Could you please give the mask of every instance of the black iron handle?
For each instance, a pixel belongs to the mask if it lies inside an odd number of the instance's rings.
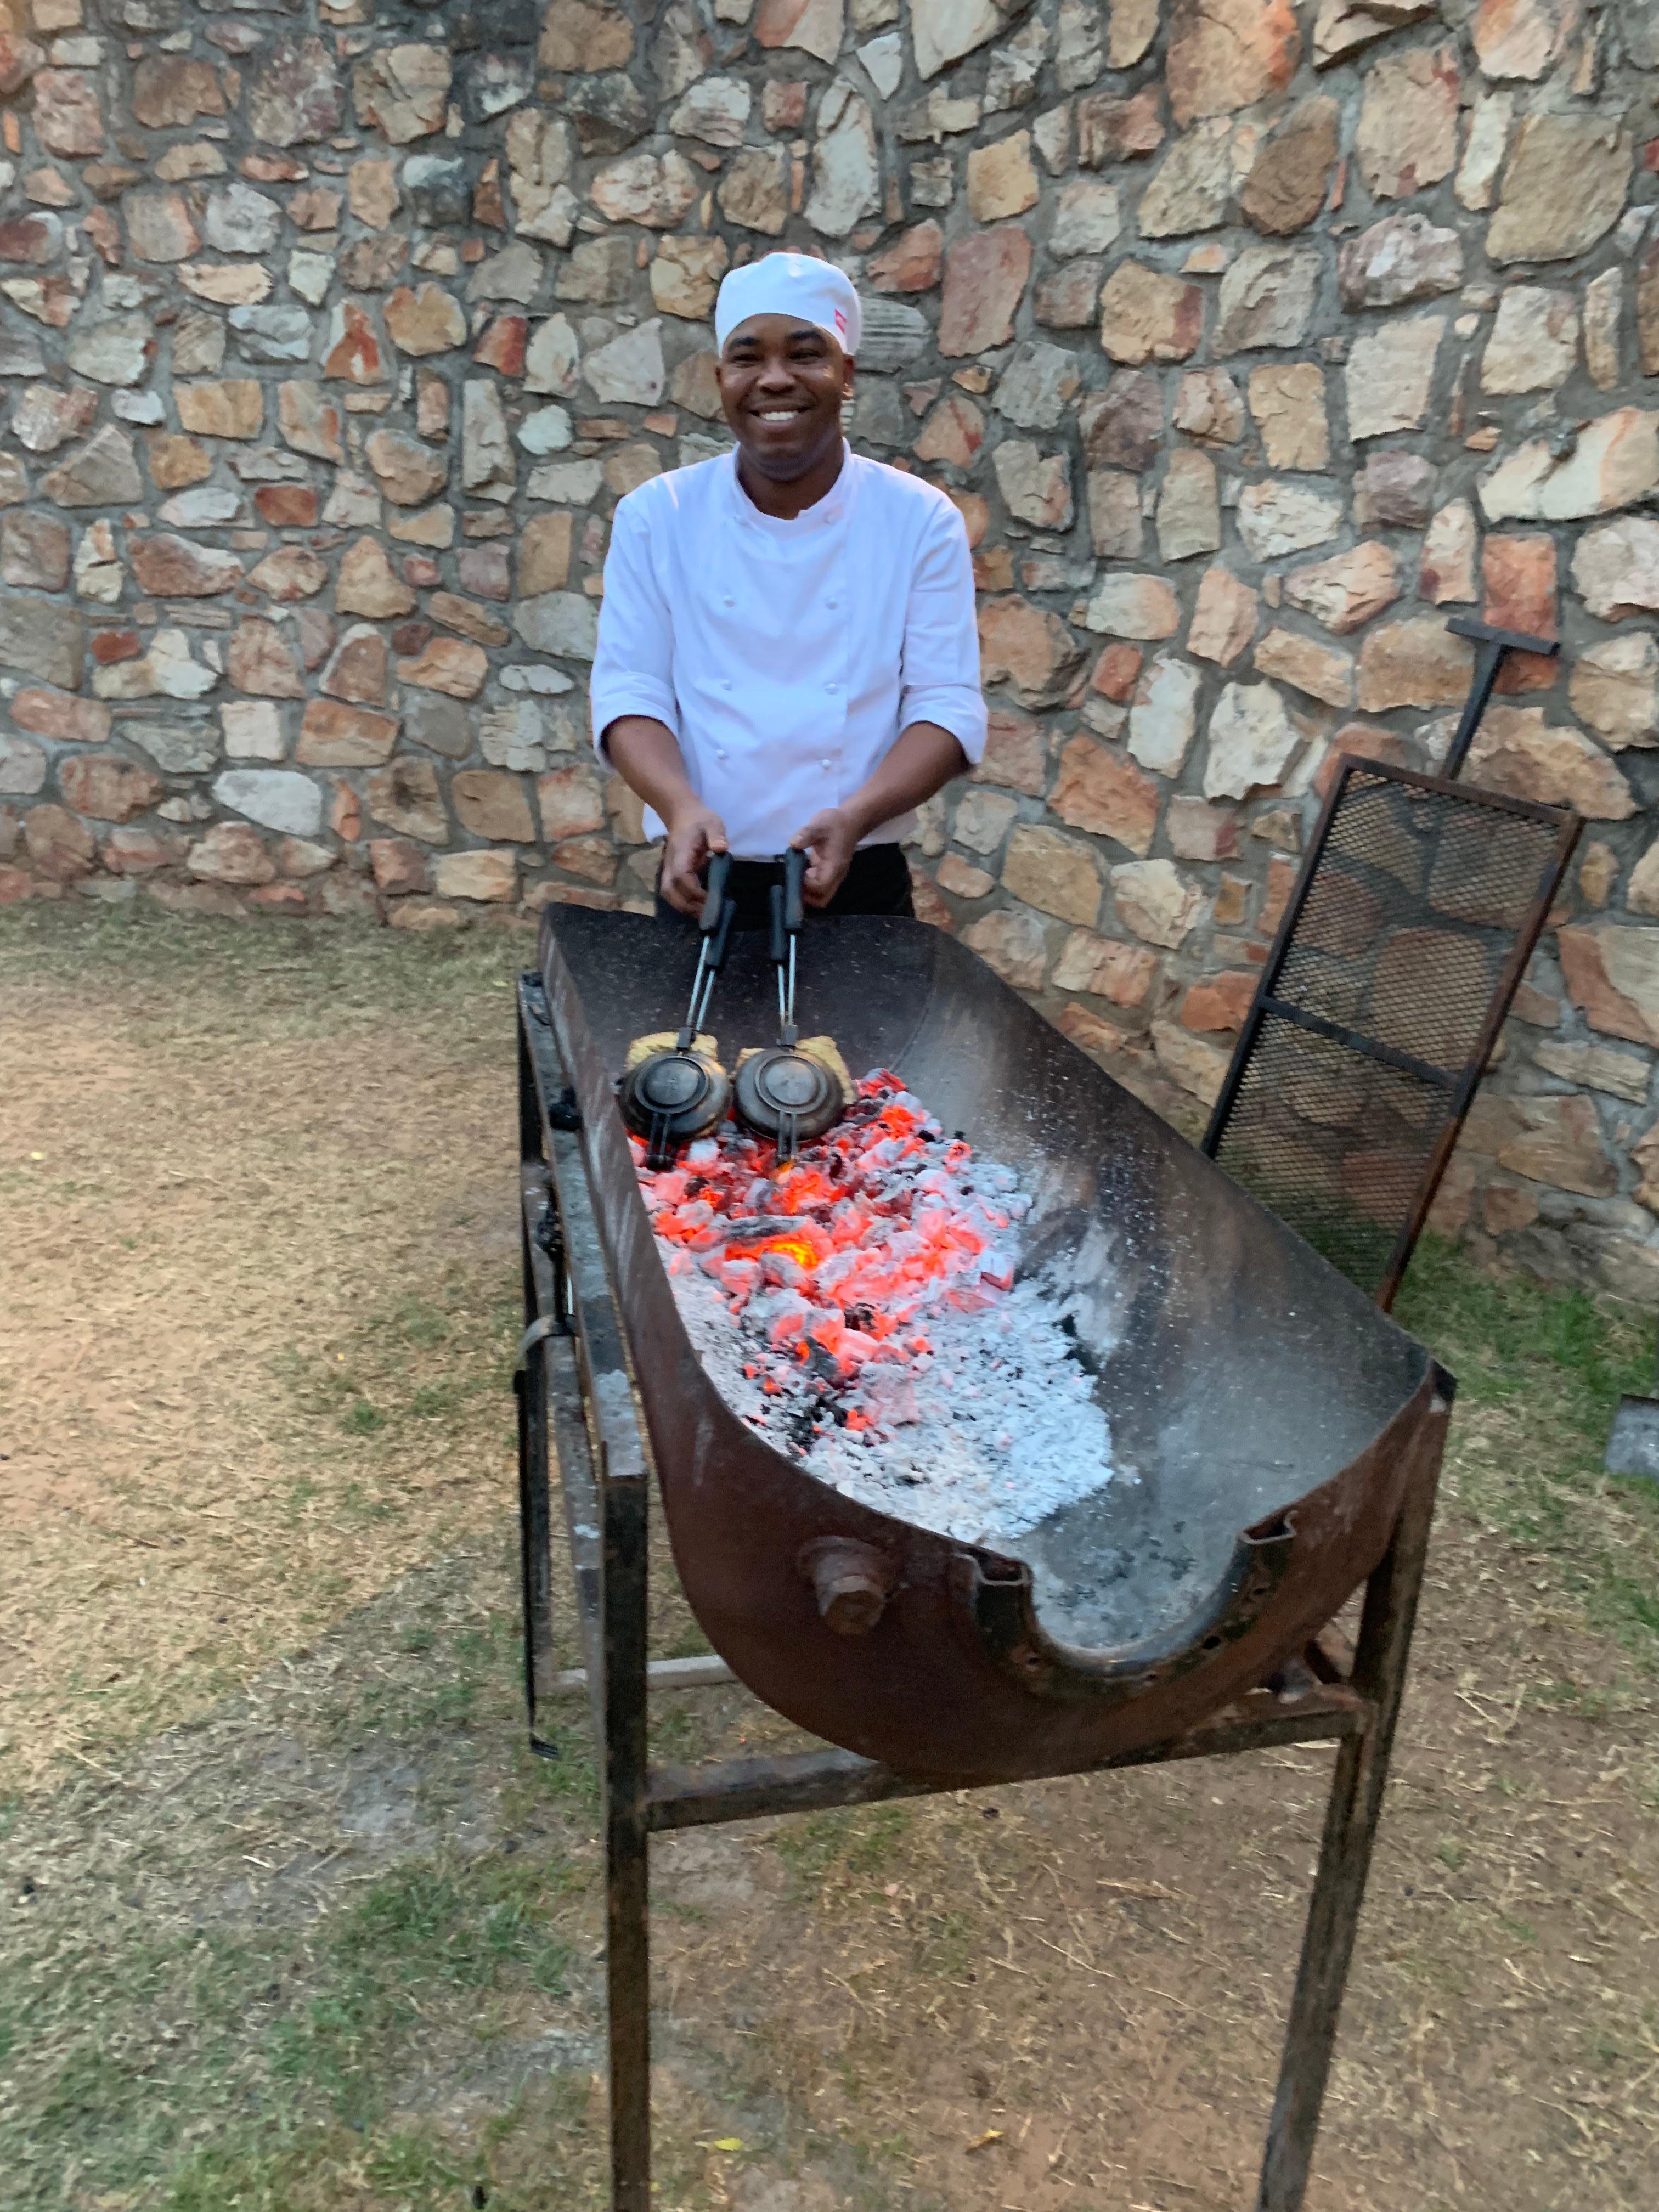
[[[712,934],[730,908],[726,893],[731,865],[731,854],[723,852],[713,855],[709,862],[704,902],[700,918],[700,927],[705,936]]]
[[[798,934],[805,924],[804,884],[808,856],[805,850],[792,847],[785,853],[782,912],[783,928],[790,935]],[[775,954],[774,958],[781,958],[782,954]]]
[[[775,883],[769,888],[770,931],[769,949],[771,963],[782,967],[787,960],[787,942],[786,913],[786,893],[782,884]]]
[[[1448,632],[1468,640],[1477,649],[1470,691],[1441,772],[1447,780],[1456,780],[1462,770],[1508,653],[1514,650],[1553,659],[1560,653],[1559,641],[1513,631],[1468,617],[1454,616],[1446,623]]]
[[[711,974],[719,974],[726,957],[735,912],[734,901],[723,896],[717,915],[717,925],[705,945],[708,971]]]

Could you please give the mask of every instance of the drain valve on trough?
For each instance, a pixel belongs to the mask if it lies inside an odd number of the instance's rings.
[[[797,1557],[803,1575],[812,1583],[821,1617],[831,1630],[842,1636],[865,1635],[878,1623],[896,1578],[896,1570],[886,1556],[874,1547],[855,1539],[832,1536],[813,1540],[802,1547]]]

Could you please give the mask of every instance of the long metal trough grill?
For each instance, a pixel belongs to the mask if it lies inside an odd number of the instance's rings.
[[[527,1673],[532,1736],[544,1748],[553,1674],[548,1477],[550,1430],[557,1456],[605,1791],[609,1869],[614,2206],[644,2212],[648,2194],[647,1842],[652,1830],[1295,1741],[1342,1741],[1260,2203],[1286,2212],[1300,2203],[1401,1690],[1452,1384],[1421,1349],[948,938],[911,922],[814,923],[812,1026],[834,1033],[852,1066],[892,1066],[945,1126],[1016,1170],[1034,1201],[1019,1257],[1083,1291],[1079,1344],[1109,1411],[1123,1475],[996,1552],[934,1534],[842,1496],[743,1425],[707,1380],[687,1339],[646,1212],[612,1085],[644,1009],[660,1003],[664,935],[650,921],[568,908],[544,915],[538,972],[520,987],[520,1129],[526,1332],[520,1400]],[[763,1700],[836,1748],[678,1770],[647,1767],[645,1577],[647,1478],[653,1465],[681,1583],[720,1659]],[[721,988],[726,1057],[764,1032],[773,982],[758,942],[738,938]],[[1359,1645],[1351,1661],[1320,1632],[1358,1583],[1368,1583]],[[1055,1592],[1064,1638],[1045,1624],[1037,1588]]]

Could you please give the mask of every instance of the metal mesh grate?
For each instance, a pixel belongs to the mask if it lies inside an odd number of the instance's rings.
[[[1387,1304],[1397,1285],[1479,1077],[1565,866],[1580,825],[1571,814],[1376,763],[1349,760],[1340,769],[1230,1071],[1204,1149],[1352,1280]]]

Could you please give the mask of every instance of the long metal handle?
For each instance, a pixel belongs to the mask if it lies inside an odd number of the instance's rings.
[[[804,884],[808,856],[804,849],[792,847],[784,854],[784,927],[792,937],[798,934],[805,924]]]
[[[782,880],[770,886],[771,933],[770,956],[777,969],[781,1036],[784,1046],[793,1048],[798,1040],[795,1010],[798,940],[805,921],[804,883],[808,857],[804,850],[792,847],[781,856]]]
[[[728,897],[720,908],[717,929],[703,938],[693,992],[692,1006],[688,1019],[689,1034],[683,1033],[679,1048],[684,1050],[692,1043],[707,1018],[714,982],[725,962],[735,911],[733,903]]]
[[[728,852],[712,855],[709,861],[703,907],[700,916],[699,926],[705,937],[711,935],[719,926],[727,908],[727,887],[732,859]]]
[[[708,892],[706,898],[700,951],[686,1019],[677,1038],[677,1050],[684,1051],[690,1048],[707,1016],[714,981],[726,958],[735,908],[725,888],[730,863],[726,855],[717,855],[710,865]],[[711,907],[716,918],[711,926],[706,919]]]
[[[1455,616],[1447,620],[1447,631],[1469,640],[1478,648],[1471,688],[1441,772],[1450,781],[1459,777],[1509,652],[1519,651],[1550,659],[1559,655],[1559,641],[1511,631],[1468,617]]]

